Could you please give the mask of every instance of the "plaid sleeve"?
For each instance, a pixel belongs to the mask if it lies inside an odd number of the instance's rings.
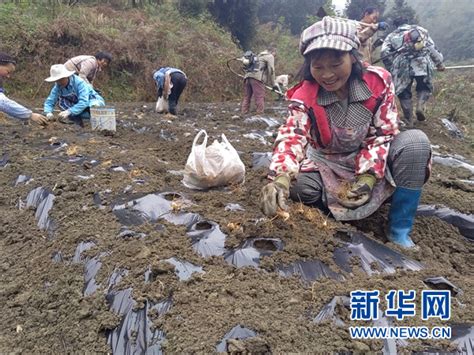
[[[357,175],[368,173],[375,175],[379,179],[383,178],[385,170],[390,144],[394,136],[399,133],[398,124],[398,116],[395,101],[394,87],[389,73],[383,69],[378,67],[370,67],[375,71],[380,74],[384,81],[385,85],[385,89],[382,95],[382,99],[381,104],[374,116],[367,136],[363,143],[360,151],[356,158],[356,169],[355,171]]]
[[[285,124],[280,127],[273,152],[270,167],[270,171],[269,178],[273,177],[283,173],[288,173],[292,176],[296,175],[300,169],[300,164],[305,157],[305,150],[306,146],[311,139],[310,136],[310,120],[307,114],[301,109],[293,107],[294,108],[290,108],[290,114]]]

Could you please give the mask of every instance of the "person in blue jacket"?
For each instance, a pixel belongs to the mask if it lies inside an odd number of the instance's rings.
[[[59,120],[63,122],[68,119],[73,122],[73,121],[90,118],[90,107],[105,105],[104,99],[89,85],[73,71],[67,70],[64,64],[56,64],[51,66],[50,72],[50,76],[44,80],[50,82],[56,82],[52,88],[49,95],[44,103],[44,112],[50,120],[53,116],[54,108],[57,104],[62,111],[59,114]]]
[[[177,107],[178,101],[187,83],[187,78],[184,72],[176,68],[168,67],[163,67],[154,72],[153,77],[155,81],[158,92],[158,99],[163,98],[168,101],[169,105],[169,109],[168,110],[170,114],[175,115],[177,114]]]
[[[11,117],[21,120],[26,121],[30,119],[34,122],[43,125],[47,124],[47,119],[42,115],[33,112],[29,109],[18,103],[13,100],[9,99],[5,94],[3,87],[3,81],[5,78],[9,79],[16,68],[16,62],[13,57],[3,52],[0,52],[0,112],[6,114]]]

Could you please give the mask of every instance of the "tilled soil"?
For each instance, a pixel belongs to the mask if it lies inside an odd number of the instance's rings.
[[[259,208],[258,195],[266,180],[266,168],[254,169],[251,153],[271,151],[272,136],[259,140],[245,137],[249,132],[276,131],[262,122],[250,123],[237,116],[238,102],[222,104],[182,104],[180,115],[173,120],[153,112],[153,103],[129,103],[116,106],[118,127],[114,137],[91,131],[88,121],[84,128],[55,122],[44,129],[2,119],[2,151],[8,153],[8,164],[1,168],[0,227],[1,310],[0,352],[50,353],[83,352],[111,352],[106,336],[121,323],[121,316],[111,309],[105,295],[112,290],[133,289],[134,309],[139,310],[147,304],[172,300],[170,310],[162,314],[150,313],[148,320],[165,334],[160,346],[165,352],[213,352],[226,333],[239,324],[255,332],[257,337],[229,344],[229,350],[258,352],[347,351],[381,351],[384,342],[372,340],[355,341],[349,337],[348,326],[362,323],[351,322],[344,307],[336,308],[347,326],[337,327],[331,320],[318,324],[312,320],[334,296],[347,296],[353,290],[381,290],[381,295],[392,289],[416,290],[418,294],[429,287],[422,282],[426,277],[443,276],[464,291],[453,299],[450,322],[423,322],[419,314],[410,320],[398,321],[400,325],[468,324],[474,321],[473,309],[472,244],[455,227],[435,217],[417,217],[412,237],[420,249],[404,251],[385,240],[388,205],[362,222],[339,223],[319,211],[292,204],[289,218],[265,219]],[[161,191],[182,194],[191,204],[173,203],[173,212],[194,212],[206,220],[217,223],[226,236],[225,249],[232,250],[250,238],[276,238],[283,242],[283,248],[261,258],[259,267],[236,267],[217,255],[205,258],[193,249],[187,226],[171,223],[163,218],[127,227],[140,235],[118,236],[124,229],[113,209],[125,201]],[[212,140],[224,133],[238,151],[246,167],[246,177],[243,185],[205,191],[194,191],[183,187],[181,175],[194,138],[200,129],[206,129]],[[365,273],[357,257],[351,261],[352,274],[336,263],[333,252],[342,245],[339,236],[345,231],[358,231],[422,264],[424,268],[419,271],[397,269],[396,273]],[[432,177],[424,189],[421,203],[444,206],[466,214],[473,214],[474,185],[459,181],[473,179],[473,173],[463,168],[450,168],[434,163]],[[436,117],[418,126],[432,138],[440,153],[459,152],[472,162],[472,147],[450,135]],[[297,276],[285,277],[278,272],[280,267],[300,260],[320,260],[344,279],[323,278],[306,282]],[[52,222],[50,229],[39,229],[34,209],[24,207],[28,193],[36,187],[45,187],[55,196],[49,217]],[[188,280],[180,281],[172,265],[165,260],[173,257],[201,266],[204,273],[194,273]],[[97,255],[102,263],[95,277],[96,288],[84,295],[84,263]],[[410,341],[400,351],[456,348],[448,341],[419,341]],[[284,103],[278,103],[269,108],[266,116],[283,122],[286,113]],[[93,242],[94,246],[82,253],[82,261],[72,261],[80,242]],[[127,274],[109,288],[109,279],[114,270],[126,270]],[[20,174],[32,177],[27,183],[14,184]],[[243,210],[226,210],[229,203],[239,204]],[[145,283],[146,270],[151,275]]]

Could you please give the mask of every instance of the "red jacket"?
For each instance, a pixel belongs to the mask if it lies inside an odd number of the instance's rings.
[[[287,172],[294,175],[300,171],[310,171],[316,169],[311,161],[306,158],[305,150],[308,143],[317,148],[324,148],[329,144],[331,137],[331,131],[325,109],[317,104],[317,96],[319,89],[319,84],[304,81],[287,91],[287,97],[293,102],[290,106],[290,115],[285,124],[280,127],[272,158],[270,168],[272,176]],[[379,178],[383,178],[390,142],[398,132],[398,117],[394,100],[394,90],[390,74],[382,68],[369,66],[363,78],[373,95],[363,103],[368,109],[374,113],[367,135],[356,158],[355,174],[371,173]]]

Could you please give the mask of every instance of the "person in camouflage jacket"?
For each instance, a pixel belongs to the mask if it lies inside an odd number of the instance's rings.
[[[427,30],[419,26],[406,24],[404,18],[398,18],[393,22],[397,29],[386,37],[382,46],[381,54],[385,67],[391,72],[395,87],[395,92],[400,101],[406,123],[409,127],[413,126],[412,116],[413,112],[412,96],[411,87],[414,79],[416,83],[417,101],[416,114],[418,121],[423,121],[426,119],[425,112],[425,105],[433,90],[432,80],[433,72],[433,63],[439,71],[444,71],[443,56],[436,47]]]
[[[261,189],[261,208],[265,215],[274,216],[281,210],[287,210],[286,198],[328,211],[337,220],[358,220],[367,217],[376,211],[387,199],[392,198],[387,239],[404,247],[413,247],[414,243],[409,236],[412,227],[422,188],[429,176],[431,159],[430,141],[421,130],[398,131],[399,121],[395,102],[394,89],[389,72],[380,67],[364,66],[359,59],[357,50],[360,43],[356,33],[356,26],[350,22],[325,17],[302,32],[300,43],[300,53],[306,58],[300,73],[303,80],[294,87],[288,90],[286,96],[290,100],[288,121],[279,128],[275,143],[268,177],[272,181]]]

